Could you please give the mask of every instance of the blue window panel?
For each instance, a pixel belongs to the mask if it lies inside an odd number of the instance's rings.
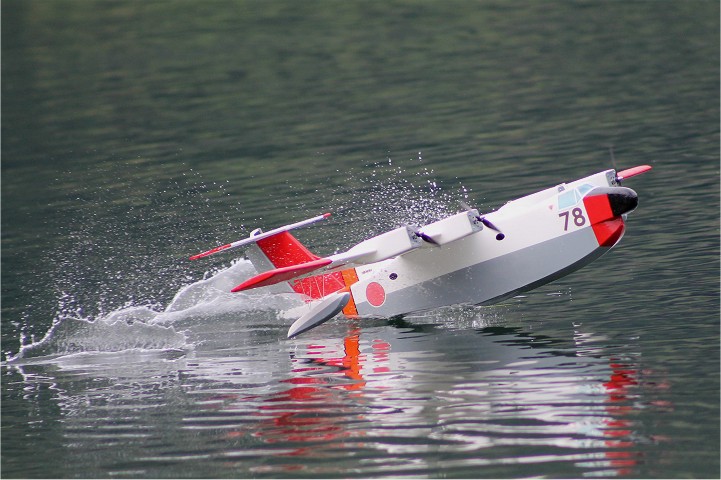
[[[593,188],[593,185],[588,184],[584,184],[579,187],[578,186],[578,190],[582,196],[583,195],[584,195]]]
[[[575,196],[575,191],[569,191],[558,196],[558,206],[559,210],[563,210],[571,207],[577,203],[577,200]]]

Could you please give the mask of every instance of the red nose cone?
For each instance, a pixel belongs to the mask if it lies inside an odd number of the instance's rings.
[[[634,210],[638,204],[638,196],[634,190],[623,187],[594,188],[583,200],[590,222],[599,245],[603,247],[610,247],[616,244],[623,235],[625,228],[622,215]]]

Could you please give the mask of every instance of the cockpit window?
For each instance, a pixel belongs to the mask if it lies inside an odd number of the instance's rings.
[[[582,200],[583,196],[588,192],[594,188],[594,186],[590,184],[584,184],[574,189],[560,194],[559,193],[558,200],[558,206],[559,210],[567,209],[575,205]]]
[[[575,190],[572,190],[561,194],[558,197],[558,206],[559,210],[563,210],[572,206],[576,204],[577,200]]]
[[[593,188],[593,185],[588,184],[584,184],[579,187],[578,186],[578,191],[582,194],[580,195],[584,195]]]

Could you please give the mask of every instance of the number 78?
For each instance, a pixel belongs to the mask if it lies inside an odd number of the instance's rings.
[[[581,208],[576,207],[572,210],[559,213],[558,216],[564,218],[564,231],[568,231],[569,222],[569,218],[573,215],[573,222],[578,228],[584,225],[586,220]]]

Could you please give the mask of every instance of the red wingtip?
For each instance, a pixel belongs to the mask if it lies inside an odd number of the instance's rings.
[[[620,172],[617,172],[616,176],[618,180],[621,180],[644,173],[652,169],[652,167],[648,165],[641,165],[624,170]]]
[[[324,218],[328,218],[332,215],[331,214],[329,211],[328,213],[324,213],[323,216]]]
[[[197,259],[205,257],[223,250],[231,247],[233,245],[229,244],[225,244],[227,245],[220,246],[204,252],[194,255],[189,258],[191,260],[197,260]]]

